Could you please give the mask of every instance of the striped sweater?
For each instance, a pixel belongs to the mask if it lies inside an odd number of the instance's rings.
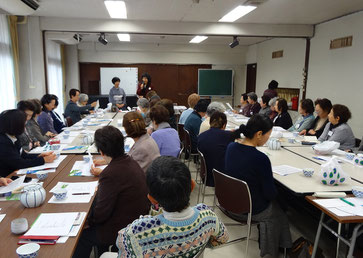
[[[228,239],[228,235],[225,227],[212,210],[204,204],[199,204],[194,207],[194,215],[187,220],[177,221],[172,221],[168,220],[161,214],[155,217],[147,216],[142,217],[120,231],[116,243],[119,249],[119,257],[193,257],[207,244],[211,244],[213,239],[213,245],[226,243]]]

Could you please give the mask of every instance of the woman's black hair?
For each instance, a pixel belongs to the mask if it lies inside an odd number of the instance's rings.
[[[278,111],[282,110],[281,111],[281,113],[284,113],[288,111],[288,107],[287,102],[284,98],[279,98],[276,100],[277,102]]]
[[[56,95],[52,95],[55,99],[55,108],[58,107],[59,103],[58,98]]]
[[[17,109],[22,111],[25,112],[26,110],[33,111],[34,113],[35,109],[35,108],[32,102],[27,100],[22,100],[17,103]]]
[[[216,111],[211,115],[210,120],[210,126],[211,128],[215,128],[222,129],[227,123],[227,118],[225,114],[222,112]]]
[[[0,133],[4,134],[8,134],[13,136],[17,136],[22,134],[23,133],[25,129],[25,125],[27,117],[25,112],[17,109],[10,109],[12,110],[7,110],[2,112],[0,115]]]
[[[247,93],[244,93],[240,95],[242,96],[244,101],[247,101],[248,98]]]
[[[278,84],[279,84],[277,81],[273,80],[269,83],[268,88],[269,89],[270,89],[274,90],[278,88]]]
[[[80,90],[76,89],[71,89],[69,92],[69,96],[71,99],[74,95],[75,97],[78,91],[80,94]]]
[[[309,114],[313,114],[314,110],[314,105],[312,100],[310,99],[305,99],[301,101],[301,108],[306,111],[305,112]]]
[[[124,138],[120,130],[112,126],[105,126],[102,128],[97,130],[95,133],[94,139],[96,147],[97,147],[98,151],[102,151],[103,154],[107,156],[112,158],[116,158],[124,155],[125,154],[124,149]]]
[[[245,137],[251,140],[258,131],[262,131],[263,135],[270,131],[273,127],[273,123],[269,117],[265,115],[257,114],[255,114],[255,115],[251,117],[247,123],[247,125],[242,124],[239,128],[239,131],[244,134]]]
[[[148,73],[144,73],[143,75],[142,73],[141,79],[141,81],[144,77],[148,79],[148,82],[146,86],[149,87],[151,83],[151,77]]]
[[[118,77],[113,77],[112,79],[112,83],[115,84],[116,82],[120,82],[120,78]]]
[[[48,104],[52,102],[52,100],[55,100],[55,102],[57,101],[57,97],[55,95],[49,94],[45,94],[41,99],[41,104],[43,108],[44,111],[45,107],[45,104]]]
[[[332,108],[333,112],[335,118],[339,117],[339,124],[346,123],[351,117],[352,116],[350,111],[348,107],[344,105],[338,104],[334,104]]]
[[[261,98],[263,103],[267,105],[268,107],[269,103],[269,102],[271,99],[269,96],[265,95],[264,94]]]
[[[323,110],[328,113],[330,113],[330,112],[332,108],[332,104],[330,100],[326,98],[322,98],[324,99],[318,99],[315,101],[315,105],[319,105],[321,108]]]
[[[150,195],[156,200],[165,211],[170,212],[180,212],[189,206],[191,190],[191,175],[187,166],[177,158],[169,156],[160,156],[154,160],[148,169],[146,175],[146,180]]]

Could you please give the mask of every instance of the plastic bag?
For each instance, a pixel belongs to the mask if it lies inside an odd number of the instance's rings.
[[[321,170],[320,174],[321,182],[325,185],[337,186],[338,185],[343,183],[349,179],[350,179],[350,176],[344,172],[342,168],[338,162],[338,160],[336,157],[332,157],[329,161],[321,165]]]
[[[313,146],[312,147],[316,154],[321,155],[331,154],[332,152],[340,147],[340,143],[339,142],[331,141],[324,141],[323,143],[317,144]]]

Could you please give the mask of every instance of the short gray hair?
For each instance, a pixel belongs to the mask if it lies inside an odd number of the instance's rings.
[[[270,106],[275,106],[275,104],[278,98],[276,97],[275,97],[271,99],[268,104]]]
[[[258,97],[256,93],[252,92],[251,92],[247,94],[248,98],[249,96],[251,100],[252,98],[253,101],[257,101]]]
[[[207,113],[208,118],[212,116],[214,112],[218,111],[219,112],[223,112],[221,113],[225,112],[226,109],[224,105],[220,102],[212,102],[208,105],[206,113]]]
[[[88,102],[89,98],[87,94],[83,93],[82,92],[79,96],[79,103],[86,102]]]
[[[149,101],[145,98],[140,98],[139,100],[138,98],[137,105],[138,106],[141,108],[149,108],[150,106]]]

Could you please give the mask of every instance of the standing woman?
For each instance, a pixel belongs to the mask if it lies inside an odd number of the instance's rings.
[[[54,127],[53,119],[51,115],[51,113],[55,107],[56,101],[56,95],[46,94],[41,98],[42,111],[38,118],[38,122],[43,132],[47,132],[49,131],[54,134],[58,134]]]
[[[55,160],[56,156],[53,152],[49,152],[43,153],[39,155],[26,153],[21,147],[19,142],[16,137],[20,135],[24,132],[27,116],[25,112],[15,109],[10,110],[6,110],[0,114],[0,176],[5,177],[17,170],[25,168],[43,165],[45,163],[50,163]]]
[[[140,98],[145,98],[148,92],[153,90],[153,87],[151,83],[151,76],[147,73],[143,73],[141,77],[142,82],[138,85],[137,94]]]
[[[273,127],[272,121],[266,116],[258,114],[252,117],[246,125],[240,125],[240,131],[244,134],[245,138],[241,143],[234,142],[229,144],[226,151],[225,160],[225,171],[227,175],[244,181],[248,184],[251,195],[252,203],[252,221],[259,222],[259,236],[260,256],[263,257],[268,254],[273,257],[278,257],[279,252],[279,248],[290,248],[292,244],[291,236],[289,228],[288,218],[281,208],[277,201],[277,191],[273,177],[271,164],[269,158],[255,147],[259,146],[263,146],[269,138]],[[246,219],[248,217],[244,214],[236,214],[236,216]]]

